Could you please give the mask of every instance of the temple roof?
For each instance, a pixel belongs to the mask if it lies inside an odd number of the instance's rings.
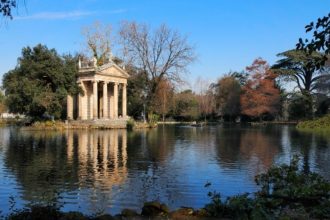
[[[100,66],[96,66],[92,64],[91,66],[89,61],[88,65],[81,65],[81,67],[79,69],[79,75],[100,75],[117,77],[124,78],[129,78],[129,74],[123,68],[116,64],[112,61],[109,62]]]

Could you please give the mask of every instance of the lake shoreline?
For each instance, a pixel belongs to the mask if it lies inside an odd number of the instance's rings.
[[[110,215],[112,214],[106,213],[99,214],[93,215],[86,215],[81,212],[77,211],[72,211],[64,212],[55,207],[49,206],[34,206],[28,209],[18,210],[8,215],[6,219],[14,220],[25,219],[49,219],[54,220],[58,219],[63,220],[70,220],[74,219],[83,220],[143,220],[147,219],[168,220],[185,220],[187,219],[204,220],[229,219],[210,216],[208,212],[203,208],[199,209],[195,209],[188,207],[183,207],[170,211],[167,206],[156,201],[152,202],[146,202],[142,208],[141,214],[132,209],[123,209],[120,214]]]

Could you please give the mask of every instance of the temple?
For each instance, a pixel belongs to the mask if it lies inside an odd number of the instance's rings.
[[[82,63],[79,59],[79,74],[77,82],[83,91],[84,92],[76,96],[67,96],[67,120],[77,120],[81,121],[88,120],[96,120],[127,119],[127,81],[129,74],[121,67],[110,60],[109,62],[101,66],[97,66],[97,62],[95,58],[92,62]]]

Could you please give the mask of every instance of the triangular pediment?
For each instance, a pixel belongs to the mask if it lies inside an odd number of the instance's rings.
[[[99,67],[98,68],[96,72],[98,74],[100,74],[110,76],[124,78],[129,78],[129,75],[124,69],[113,63],[109,63],[104,65],[103,65]]]

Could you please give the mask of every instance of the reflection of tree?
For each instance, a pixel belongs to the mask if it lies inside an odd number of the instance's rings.
[[[302,133],[298,131],[295,129],[291,129],[290,132],[290,140],[293,151],[294,150],[298,152],[300,152],[303,157],[303,168],[304,172],[309,172],[310,170],[310,155],[313,143],[313,135],[310,133]]]
[[[232,127],[227,127],[229,128],[224,128],[218,129],[217,134],[215,138],[216,149],[219,161],[223,166],[230,166],[239,161],[239,148],[241,141],[242,131],[243,130]]]
[[[23,199],[32,203],[42,203],[47,204],[59,202],[63,193],[92,188],[106,190],[110,190],[115,185],[123,183],[127,175],[126,163],[127,159],[127,154],[126,149],[127,143],[126,130],[114,131],[81,131],[77,132],[69,131],[67,133],[27,132],[11,132],[5,157],[5,166],[14,173],[23,191]]]
[[[16,174],[18,181],[22,186],[26,193],[23,195],[23,199],[33,202],[44,202],[48,203],[57,197],[59,189],[53,184],[63,182],[66,175],[65,171],[69,170],[66,162],[57,163],[59,156],[65,147],[65,142],[62,135],[56,136],[41,135],[40,133],[36,133],[36,135],[23,135],[17,132],[11,132],[5,159],[5,166],[9,168],[12,172]],[[68,181],[75,181],[76,176],[70,175]],[[64,161],[66,160],[66,156],[62,155],[60,158]]]
[[[134,189],[133,191],[130,191],[130,197],[136,198],[141,205],[144,201],[159,199],[171,206],[178,207],[185,204],[195,204],[190,200],[195,198],[190,197],[187,192],[196,192],[193,188],[188,186],[194,185],[193,181],[199,181],[190,179],[199,174],[191,173],[194,170],[200,170],[199,167],[204,165],[211,152],[210,149],[212,149],[214,133],[211,131],[215,128],[208,127],[202,128],[174,126],[158,126],[158,129],[146,130],[140,130],[129,133],[128,144],[128,166],[129,170],[134,170],[135,179],[130,183],[129,190]],[[198,187],[197,192],[206,182],[202,182]]]
[[[235,166],[243,164],[253,170],[253,174],[256,174],[270,167],[273,163],[274,158],[279,152],[281,147],[280,140],[281,140],[279,130],[278,128],[269,128],[263,127],[262,129],[258,128],[252,129],[246,129],[238,127],[231,127],[227,128],[219,129],[216,139],[215,139],[217,147],[216,148],[219,160],[223,167],[234,168],[231,166]]]
[[[330,166],[330,141],[328,133],[323,134],[321,133],[301,132],[294,129],[290,129],[290,138],[292,149],[296,152],[300,153],[303,158],[302,160],[303,164],[303,168],[305,172],[309,172],[312,168],[315,169],[322,174],[325,178],[330,179],[330,175],[328,169]]]
[[[240,154],[245,158],[250,160],[254,159],[258,159],[258,164],[260,164],[262,170],[257,170],[257,172],[266,170],[272,166],[274,158],[279,152],[281,146],[280,141],[280,137],[275,129],[271,129],[270,134],[264,129],[258,129],[256,130],[249,130],[244,133],[241,138],[240,150]]]

